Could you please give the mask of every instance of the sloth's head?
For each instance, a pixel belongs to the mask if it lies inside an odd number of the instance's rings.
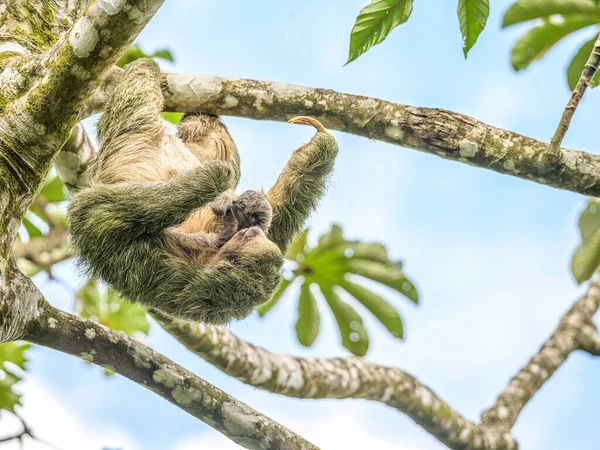
[[[275,268],[278,272],[283,263],[283,256],[281,251],[277,245],[268,239],[261,228],[257,226],[253,226],[239,231],[219,250],[215,257],[215,261],[226,261],[235,266],[254,266],[258,269]]]
[[[248,190],[239,195],[233,202],[234,212],[240,228],[249,228],[255,226],[259,226],[265,232],[268,230],[271,223],[273,214],[271,206],[264,193],[252,190]]]

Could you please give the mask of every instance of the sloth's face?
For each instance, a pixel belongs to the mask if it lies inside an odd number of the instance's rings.
[[[262,265],[268,265],[280,267],[283,263],[283,256],[277,245],[268,239],[261,228],[257,226],[253,226],[239,231],[220,249],[216,256],[216,260],[225,260],[234,265],[251,265],[255,264]]]

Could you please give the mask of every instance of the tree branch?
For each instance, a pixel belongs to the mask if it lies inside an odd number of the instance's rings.
[[[238,338],[226,329],[172,318],[153,310],[152,315],[165,329],[190,350],[227,374],[245,383],[266,391],[291,397],[310,399],[333,398],[337,399],[356,398],[377,401],[388,405],[407,415],[436,438],[452,449],[487,450],[508,450],[517,448],[517,444],[509,433],[474,424],[457,413],[432,391],[410,375],[398,369],[380,366],[359,357],[326,359],[302,358],[270,352]]]
[[[501,429],[511,429],[515,423],[519,414],[533,396],[564,362],[573,351],[580,350],[590,351],[594,343],[599,343],[594,335],[589,334],[593,326],[592,318],[600,307],[600,276],[596,275],[592,281],[586,294],[574,304],[572,308],[563,316],[557,328],[551,336],[543,345],[539,351],[517,374],[498,398],[494,406],[482,414],[482,424]]]
[[[591,53],[586,63],[576,86],[564,110],[557,128],[548,148],[548,154],[553,157],[560,157],[561,153],[560,147],[577,107],[595,74],[600,64],[600,34],[595,43]]]
[[[464,115],[445,110],[408,106],[367,97],[340,93],[325,89],[318,89],[273,82],[183,74],[168,74],[164,76],[163,89],[166,110],[188,112],[202,111],[215,114],[244,117],[262,120],[286,121],[294,116],[307,115],[318,118],[327,128],[341,131],[414,149],[456,161],[587,195],[600,196],[600,156],[566,149],[562,149],[562,160],[558,163],[542,158],[547,152],[548,144],[507,130],[496,128]],[[121,70],[114,67],[109,79],[92,97],[86,108],[87,114],[100,111],[120,78]]]
[[[165,329],[190,350],[227,374],[245,383],[270,392],[297,398],[360,398],[384,403],[402,412],[451,449],[484,450],[516,449],[517,445],[510,432],[523,408],[573,351],[584,350],[596,355],[600,354],[600,335],[591,321],[600,306],[600,275],[590,283],[588,291],[563,317],[554,333],[531,360],[513,379],[492,408],[483,413],[481,425],[476,425],[461,416],[429,389],[413,377],[398,369],[380,366],[360,358],[313,359],[273,353],[244,341],[225,329],[173,318],[156,311],[150,313]]]
[[[313,450],[318,448],[302,438],[183,368],[167,358],[124,334],[109,329],[101,325],[55,309],[43,301],[43,312],[35,322],[30,324],[22,339],[66,353],[115,372],[143,386],[214,428],[245,448],[252,449],[268,449]]]

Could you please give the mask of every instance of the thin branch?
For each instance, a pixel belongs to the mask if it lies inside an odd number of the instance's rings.
[[[398,369],[380,366],[358,357],[328,359],[302,358],[274,353],[253,345],[237,337],[226,329],[167,317],[155,311],[153,315],[164,328],[190,350],[227,374],[245,383],[266,391],[291,397],[308,399],[333,398],[337,399],[356,398],[380,402],[392,407],[407,415],[436,438],[452,449],[487,450],[502,450],[517,449],[517,444],[509,433],[474,424],[457,413],[431,390],[412,376]]]
[[[408,106],[362,96],[339,93],[331,90],[305,87],[273,82],[183,74],[164,74],[163,88],[166,109],[170,111],[189,112],[203,111],[214,114],[236,116],[262,120],[286,121],[293,116],[308,115],[318,118],[328,129],[337,130],[418,150],[452,160],[510,175],[558,188],[593,196],[600,196],[600,156],[572,150],[562,149],[562,160],[557,163],[544,158],[548,148],[548,144],[504,129],[496,128],[464,115],[445,110]],[[114,68],[100,90],[93,95],[86,108],[87,114],[100,111],[120,78],[121,70]]]
[[[28,329],[22,339],[66,353],[115,372],[143,386],[222,433],[243,447],[250,449],[269,449],[314,450],[318,448],[299,436],[183,368],[164,356],[122,333],[111,330],[101,325],[55,309],[43,301],[43,314]]]
[[[561,152],[560,147],[568,129],[573,116],[580,102],[596,72],[600,63],[600,34],[595,43],[589,58],[586,63],[576,86],[564,110],[557,128],[548,148],[548,154],[552,156],[560,156]]]
[[[557,328],[551,336],[543,345],[539,351],[519,372],[510,382],[506,389],[501,393],[493,407],[482,414],[482,424],[501,429],[511,429],[515,423],[521,411],[534,395],[564,362],[572,352],[589,346],[589,329],[592,324],[592,317],[600,307],[600,276],[597,275],[591,282],[588,290],[584,296],[576,302],[573,306],[562,318]]]

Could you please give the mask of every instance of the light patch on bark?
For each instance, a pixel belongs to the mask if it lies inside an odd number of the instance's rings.
[[[222,405],[221,411],[223,419],[223,424],[228,432],[235,436],[252,436],[257,430],[257,426],[260,421],[255,415],[249,414],[238,405],[232,402],[228,402]],[[260,448],[267,448],[262,446]]]
[[[47,320],[49,328],[54,329],[56,328],[58,322],[55,318],[51,317]]]
[[[95,329],[89,328],[85,330],[85,335],[88,340],[92,340],[95,339],[96,335]]]
[[[180,380],[179,380],[171,374],[166,371],[162,369],[157,369],[153,374],[153,379],[156,383],[161,384],[170,389],[174,389]]]
[[[95,48],[99,40],[99,35],[91,19],[83,15],[75,24],[69,36],[69,42],[75,55],[80,58],[87,58]]]
[[[302,96],[306,96],[312,92],[312,90],[306,87],[301,86],[282,83],[271,82],[270,84],[271,90],[277,98],[285,99]]]
[[[223,106],[225,108],[232,108],[238,105],[239,103],[238,99],[235,97],[231,95],[227,95],[225,98],[225,100]]]
[[[101,9],[105,11],[109,15],[114,15],[120,12],[125,4],[127,0],[99,0],[98,4]]]
[[[404,134],[402,130],[397,126],[393,126],[393,125],[385,128],[385,135],[395,140],[401,140],[404,136]]]
[[[16,96],[18,93],[20,88],[24,82],[25,78],[15,70],[9,67],[0,73],[0,91],[3,95],[8,98]]]
[[[167,75],[167,82],[172,95],[171,101],[178,104],[184,104],[190,107],[197,107],[209,101],[214,97],[219,95],[222,89],[222,83],[218,78],[209,76],[191,75]]]
[[[509,159],[507,159],[503,164],[504,169],[511,172],[518,172],[515,168],[515,164],[513,160]]]
[[[82,360],[86,361],[84,362],[93,363],[94,361],[94,357],[95,351],[93,350],[90,352],[81,352],[80,356]]]
[[[478,150],[478,145],[475,143],[465,138],[460,142],[459,147],[459,153],[462,157],[467,158],[469,158],[475,156]]]

